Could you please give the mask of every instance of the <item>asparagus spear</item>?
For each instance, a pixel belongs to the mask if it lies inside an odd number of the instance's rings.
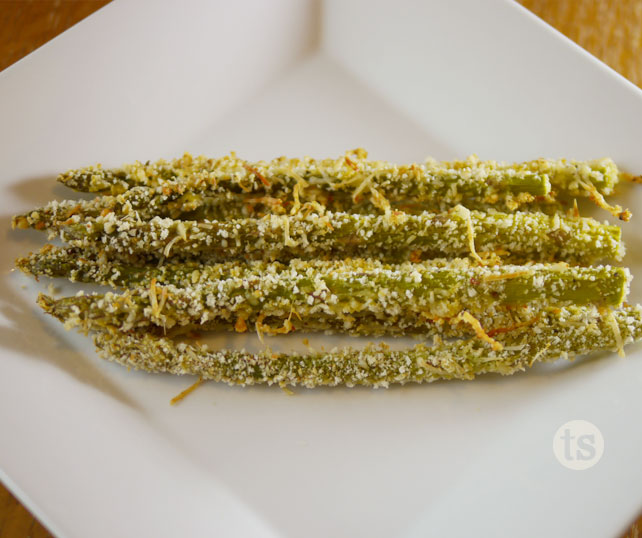
[[[245,261],[238,260],[218,263],[203,263],[197,260],[187,261],[169,261],[161,265],[128,265],[117,260],[107,259],[102,253],[71,247],[62,247],[47,243],[40,251],[16,260],[16,266],[26,274],[33,276],[64,277],[73,281],[94,283],[124,288],[140,286],[149,286],[153,278],[159,284],[174,284],[178,286],[187,286],[230,277],[247,277],[260,274],[269,267],[274,271],[288,266],[279,262]],[[312,261],[316,267],[357,267],[364,269],[395,267],[373,259],[349,259],[338,261]],[[455,264],[459,267],[474,267],[466,257],[453,260],[445,259],[434,259],[424,262],[434,268],[451,266]],[[499,265],[501,260],[497,257],[486,260],[489,267]]]
[[[70,247],[60,247],[49,244],[36,253],[16,260],[16,266],[24,272],[33,276],[66,277],[73,281],[96,283],[124,288],[149,287],[153,279],[159,286],[169,284],[177,287],[210,286],[218,281],[232,278],[245,289],[254,288],[257,280],[260,286],[267,286],[268,282],[260,282],[263,275],[278,279],[291,279],[298,274],[306,279],[310,270],[326,279],[332,274],[351,281],[357,278],[359,287],[365,276],[367,286],[372,287],[379,282],[373,275],[381,274],[396,280],[410,279],[423,294],[437,293],[436,298],[447,297],[453,300],[462,293],[476,298],[478,305],[482,300],[514,305],[535,301],[547,301],[549,295],[557,302],[569,301],[578,304],[590,303],[617,306],[625,298],[630,278],[629,269],[606,266],[586,268],[569,266],[564,263],[521,266],[511,265],[498,266],[497,261],[482,267],[468,258],[446,259],[435,259],[419,263],[385,264],[378,260],[361,258],[330,261],[293,260],[289,263],[253,261],[233,261],[209,264],[197,261],[171,262],[161,265],[134,266],[107,259],[102,255]],[[417,273],[422,278],[417,284]],[[226,286],[236,285],[229,281]],[[270,295],[263,290],[262,296]]]
[[[176,263],[170,262],[160,265],[131,265],[107,259],[103,253],[71,247],[63,247],[47,244],[38,252],[16,260],[16,266],[25,273],[33,276],[64,277],[72,281],[101,284],[116,287],[124,287],[149,286],[153,278],[160,284],[174,284],[178,286],[186,286],[209,280],[223,279],[232,276],[244,274],[248,264],[242,261],[233,261],[214,264],[204,264],[198,261],[188,261]],[[263,262],[252,262],[252,270],[258,273],[268,264]]]
[[[545,312],[535,326],[518,328],[501,335],[502,349],[497,351],[478,338],[452,341],[437,340],[433,346],[418,345],[410,350],[396,351],[372,346],[364,350],[345,349],[328,353],[316,352],[308,355],[275,353],[268,350],[255,354],[233,350],[210,351],[204,346],[176,342],[169,338],[136,331],[125,333],[105,330],[97,333],[94,340],[99,355],[129,367],[155,373],[190,374],[234,385],[266,384],[315,386],[360,385],[386,388],[390,383],[429,382],[441,379],[470,379],[485,373],[513,374],[539,361],[554,361],[561,357],[571,359],[576,356],[600,350],[621,350],[622,345],[642,338],[642,309],[636,306],[601,315],[596,308],[568,308]]]
[[[38,301],[43,310],[63,322],[68,329],[76,327],[86,332],[90,330],[128,330],[132,329],[146,331],[151,334],[172,336],[203,331],[234,331],[238,332],[255,331],[258,336],[284,334],[292,332],[323,332],[327,334],[347,334],[353,336],[378,336],[389,335],[393,336],[438,334],[444,337],[455,337],[466,335],[477,334],[472,326],[463,320],[434,320],[426,317],[397,315],[387,325],[370,312],[359,312],[349,315],[338,316],[324,312],[319,312],[312,316],[303,317],[297,316],[290,310],[286,313],[278,312],[274,315],[264,316],[254,316],[250,319],[236,318],[235,322],[230,314],[222,318],[211,318],[199,324],[181,324],[168,328],[152,324],[145,318],[129,321],[122,314],[122,309],[113,314],[106,314],[98,308],[93,309],[93,319],[85,310],[87,301],[73,301],[68,298],[55,300],[42,294]],[[513,326],[516,322],[511,312],[507,311],[496,315],[494,319],[498,325]],[[115,324],[121,323],[120,328],[116,329]],[[79,308],[79,312],[73,311],[74,307]],[[133,309],[139,313],[138,305]]]
[[[120,216],[134,215],[141,220],[149,220],[156,216],[192,220],[222,220],[269,214],[284,214],[288,208],[292,208],[292,203],[273,197],[228,193],[211,196],[202,193],[178,190],[163,192],[159,189],[144,187],[135,187],[117,196],[104,195],[90,200],[74,200],[52,201],[44,206],[13,217],[11,227],[24,229],[28,228],[43,229],[59,228],[65,224],[76,223],[88,218],[93,218],[110,213]],[[364,204],[356,205],[350,204],[331,204],[335,207],[347,208],[356,212],[366,212],[372,209]]]
[[[438,162],[429,158],[424,164],[398,165],[383,161],[369,161],[364,150],[356,149],[337,159],[287,159],[283,157],[267,162],[250,163],[237,158],[234,154],[219,159],[195,158],[186,153],[180,160],[137,163],[115,170],[105,170],[99,165],[71,171],[59,176],[59,181],[76,190],[104,193],[118,194],[136,186],[176,188],[170,185],[184,185],[188,190],[217,193],[232,192],[267,192],[279,198],[291,196],[297,186],[303,199],[326,201],[348,194],[342,204],[328,207],[335,211],[347,211],[350,197],[357,200],[361,194],[378,193],[394,204],[406,200],[421,204],[423,209],[445,209],[460,203],[472,207],[476,204],[498,204],[512,210],[539,197],[540,202],[552,202],[551,188],[568,196],[591,196],[599,204],[627,220],[629,216],[618,207],[612,208],[596,198],[611,194],[620,177],[617,167],[610,158],[590,161],[537,160],[514,164],[480,161],[474,155],[464,161]]]
[[[505,196],[509,193],[527,193],[533,196],[544,196],[550,192],[550,184],[547,175],[538,173],[539,164],[535,162],[528,166],[508,167],[492,161],[482,162],[473,157],[463,162],[441,163],[431,160],[424,164],[398,165],[383,161],[369,161],[364,149],[356,149],[336,159],[288,159],[281,157],[268,162],[251,163],[238,158],[233,154],[217,159],[209,159],[202,156],[195,158],[187,153],[181,158],[173,160],[130,164],[116,170],[105,170],[100,165],[69,171],[59,176],[59,181],[76,190],[117,194],[135,186],[166,186],[172,182],[187,184],[190,189],[206,189],[212,192],[278,192],[291,193],[296,185],[307,185],[331,192],[367,190],[370,185],[387,197],[422,198],[436,199],[440,197],[467,196],[479,198]],[[365,180],[369,185],[358,189]]]
[[[138,287],[121,294],[108,293],[63,298],[55,301],[45,297],[40,301],[44,309],[71,326],[115,327],[124,330],[155,325],[168,329],[184,325],[207,327],[210,322],[238,322],[243,330],[267,317],[280,321],[286,331],[295,327],[292,318],[301,322],[335,320],[346,329],[352,329],[356,319],[362,316],[381,327],[380,332],[394,332],[395,328],[431,332],[444,328],[443,323],[466,311],[483,319],[491,318],[507,308],[583,305],[620,306],[627,291],[630,275],[627,269],[606,266],[583,268],[563,264],[547,265],[484,267],[473,266],[467,260],[457,260],[446,263],[409,263],[391,266],[372,261],[358,259],[338,262],[308,262],[294,259],[288,266],[279,263],[247,265],[232,276],[210,278],[209,273],[221,274],[218,266],[202,267],[193,283],[158,285],[154,279],[148,288]]]
[[[132,216],[120,218],[111,214],[63,226],[59,232],[62,240],[75,247],[105,251],[106,256],[129,261],[177,257],[195,257],[216,261],[238,258],[277,260],[297,258],[340,258],[348,256],[380,257],[387,261],[402,261],[410,259],[461,256],[471,253],[505,251],[510,260],[554,261],[559,260],[583,263],[606,259],[621,259],[625,249],[620,240],[621,229],[586,218],[565,218],[538,213],[516,212],[512,214],[469,211],[460,205],[447,212],[412,215],[397,213],[377,216],[340,213],[301,213],[291,216],[268,216],[258,219],[242,219],[198,222],[156,218],[142,222]],[[55,229],[50,231],[50,238],[55,236]]]
[[[398,165],[383,161],[369,161],[364,149],[355,149],[336,159],[288,159],[281,157],[268,162],[263,161],[252,163],[237,158],[235,153],[215,160],[201,156],[194,158],[188,152],[180,159],[124,165],[121,169],[107,170],[98,165],[69,171],[59,176],[58,180],[67,186],[79,191],[118,194],[132,187],[142,185],[154,187],[178,180],[191,180],[195,183],[206,183],[223,190],[230,189],[237,192],[278,188],[288,185],[293,188],[300,178],[331,188],[343,188],[345,181],[363,175],[374,175],[375,181],[380,181],[398,190],[408,190],[407,194],[414,197],[432,181],[438,184],[445,182],[467,181],[471,175],[490,183],[508,180],[508,186],[518,192],[524,191],[536,195],[547,195],[549,183],[576,196],[583,191],[577,180],[589,181],[604,195],[611,195],[620,175],[614,162],[607,158],[590,161],[556,160],[541,159],[513,164],[499,163],[495,161],[481,161],[474,155],[463,161],[439,162],[429,158],[424,164]],[[339,185],[333,184],[333,180],[338,180]]]

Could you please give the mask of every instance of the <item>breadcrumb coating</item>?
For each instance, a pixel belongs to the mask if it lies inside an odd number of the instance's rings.
[[[461,212],[457,208],[441,213],[370,215],[325,212],[218,221],[183,221],[156,217],[148,221],[139,220],[134,216],[118,217],[111,213],[95,218],[75,221],[49,233],[51,238],[57,235],[64,241],[77,248],[103,251],[108,257],[129,261],[183,257],[214,261],[223,261],[235,258],[273,260],[358,257],[377,257],[385,261],[400,262],[414,258],[459,257],[471,254],[471,235],[478,253],[507,252],[506,260],[515,261],[565,261],[585,264],[603,260],[620,260],[624,253],[620,228],[588,218],[551,216],[533,212],[504,213],[471,211]]]
[[[280,157],[270,161],[248,162],[233,154],[216,159],[203,156],[194,157],[187,153],[177,160],[127,164],[120,169],[108,170],[99,165],[69,171],[59,176],[58,180],[67,186],[80,191],[119,194],[137,186],[174,188],[196,192],[225,193],[230,192],[245,193],[264,192],[273,195],[293,195],[296,185],[303,196],[307,188],[335,195],[347,193],[354,198],[375,190],[389,200],[413,199],[417,201],[441,200],[450,205],[483,202],[504,205],[509,209],[533,201],[533,197],[550,195],[552,189],[574,197],[588,195],[583,183],[593,185],[601,195],[610,195],[621,177],[614,162],[607,158],[585,161],[540,159],[514,164],[479,160],[474,154],[464,161],[440,162],[430,158],[421,164],[398,165],[390,162],[368,160],[366,151],[360,148],[334,159],[292,158]]]
[[[497,338],[503,346],[499,352],[476,337],[460,340],[438,340],[431,346],[420,344],[411,349],[399,351],[371,346],[361,351],[349,348],[327,352],[314,352],[305,355],[293,353],[274,353],[269,350],[258,353],[230,350],[210,350],[205,346],[181,342],[144,332],[99,331],[93,338],[100,356],[128,367],[154,373],[187,374],[240,386],[260,384],[309,387],[345,385],[350,387],[357,385],[387,387],[391,384],[420,383],[452,379],[469,380],[486,373],[508,375],[524,370],[537,362],[554,361],[561,357],[571,359],[576,356],[600,350],[616,350],[618,345],[613,329],[596,308],[576,308],[570,307],[543,312],[538,322],[526,328],[518,328]],[[642,337],[642,312],[640,307],[627,307],[612,313],[623,343],[629,343]]]

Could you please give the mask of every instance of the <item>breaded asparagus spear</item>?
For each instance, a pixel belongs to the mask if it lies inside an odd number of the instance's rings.
[[[327,334],[345,334],[353,336],[370,336],[439,335],[450,338],[477,334],[474,327],[463,319],[459,320],[435,320],[424,317],[407,315],[398,315],[384,323],[369,312],[363,312],[339,316],[318,311],[314,316],[300,317],[290,311],[285,314],[279,312],[272,316],[253,316],[251,320],[240,317],[233,321],[230,317],[209,319],[201,324],[179,325],[167,328],[151,324],[145,319],[139,321],[136,330],[146,331],[152,334],[173,336],[203,331],[233,331],[238,332],[255,331],[262,339],[264,335],[286,334],[292,332],[323,332]],[[112,323],[128,322],[120,316],[122,309],[113,316],[95,311],[95,319],[83,318],[71,310],[72,306],[85,307],[80,300],[80,306],[67,298],[56,300],[41,294],[38,301],[43,310],[63,322],[66,328],[77,327],[83,331],[96,330],[125,330],[124,326],[118,329]],[[505,311],[497,314],[493,319],[499,325],[509,327],[523,321],[516,321],[513,311]]]
[[[178,286],[187,286],[230,277],[246,277],[259,274],[270,266],[273,272],[279,267],[286,268],[288,264],[277,262],[249,261],[236,260],[218,263],[204,263],[197,260],[187,261],[168,261],[161,265],[128,265],[116,260],[110,260],[100,253],[73,247],[65,247],[47,244],[40,251],[15,260],[16,266],[26,274],[33,276],[63,277],[73,281],[108,285],[116,288],[123,287],[149,286],[153,278],[159,284],[174,284]],[[359,258],[345,260],[309,261],[319,267],[331,267],[389,268],[394,266],[375,259]],[[452,266],[475,267],[477,263],[471,263],[468,258],[451,259],[433,259],[422,263],[435,268]],[[488,267],[498,265],[502,262],[498,257],[486,259]]]
[[[248,267],[248,263],[241,261],[234,261],[211,264],[205,264],[198,261],[170,262],[160,265],[129,265],[118,261],[110,260],[100,253],[73,247],[63,247],[47,244],[40,251],[16,260],[16,267],[25,273],[34,276],[63,277],[73,281],[109,285],[113,287],[124,287],[149,286],[153,278],[160,284],[174,284],[178,286],[187,286],[208,280],[215,280],[244,274]],[[268,262],[251,262],[252,271],[259,273]]]
[[[462,192],[473,189],[477,195],[485,190],[481,182],[506,187],[514,192],[527,192],[535,196],[547,195],[551,185],[574,196],[582,195],[584,190],[578,181],[592,183],[602,195],[610,195],[621,177],[614,162],[607,158],[585,161],[539,159],[521,163],[509,164],[492,161],[481,161],[474,155],[464,161],[440,162],[430,158],[424,164],[397,165],[389,162],[368,160],[364,149],[355,149],[336,159],[313,159],[309,157],[289,159],[282,157],[267,162],[261,161],[253,163],[237,158],[235,153],[215,160],[201,156],[194,158],[187,152],[179,159],[124,165],[121,169],[107,170],[98,165],[69,171],[59,176],[58,180],[67,186],[79,191],[118,194],[132,187],[141,185],[155,187],[173,181],[189,181],[194,185],[205,183],[223,191],[246,192],[293,187],[302,179],[313,185],[318,184],[330,190],[338,190],[348,187],[345,181],[372,176],[373,185],[385,195],[389,191],[405,194],[412,198],[445,185],[463,187]]]
[[[495,350],[479,338],[451,341],[437,341],[430,347],[419,345],[409,350],[397,351],[372,346],[364,350],[345,349],[328,353],[315,352],[308,355],[276,353],[267,350],[257,354],[231,350],[211,351],[205,346],[177,343],[171,339],[142,332],[101,331],[93,338],[99,355],[129,367],[155,373],[189,374],[234,385],[266,384],[314,386],[359,385],[383,387],[396,383],[429,382],[441,379],[472,379],[480,374],[491,373],[509,375],[543,361],[552,361],[601,350],[621,350],[623,345],[642,338],[642,310],[638,306],[601,314],[594,308],[567,308],[547,312],[531,327],[519,327],[498,337],[502,350]]]
[[[364,316],[380,325],[382,333],[393,332],[395,328],[412,329],[416,332],[428,329],[437,321],[437,331],[444,322],[456,318],[464,311],[486,320],[509,308],[529,306],[533,309],[578,305],[620,306],[626,294],[630,278],[628,269],[605,266],[585,268],[561,264],[547,265],[483,267],[475,266],[465,260],[456,260],[445,264],[413,263],[386,265],[373,261],[357,259],[337,262],[308,262],[294,259],[288,266],[278,263],[249,265],[222,279],[208,277],[208,272],[221,273],[218,267],[202,267],[193,283],[158,285],[154,279],[148,288],[138,287],[121,294],[112,293],[70,297],[54,300],[43,296],[40,302],[44,309],[70,326],[112,327],[124,330],[155,325],[167,329],[185,325],[208,328],[209,321],[234,323],[241,332],[267,318],[280,321],[284,333],[295,327],[292,318],[301,322],[336,320],[347,329],[351,329],[356,318]]]
[[[370,215],[304,212],[291,216],[268,216],[258,219],[244,219],[200,222],[155,218],[150,221],[140,221],[133,216],[119,218],[111,214],[63,226],[59,232],[62,240],[75,247],[105,251],[106,256],[131,262],[139,259],[186,258],[198,257],[203,260],[220,261],[236,258],[275,260],[306,258],[380,257],[386,261],[398,262],[413,259],[441,257],[458,257],[479,252],[506,252],[510,261],[566,261],[584,263],[609,259],[621,260],[625,248],[620,240],[620,228],[585,218],[567,218],[539,213],[516,212],[511,214],[469,211],[460,205],[447,212],[441,213]],[[55,237],[55,228],[49,236]]]
[[[108,285],[118,288],[149,287],[153,279],[159,285],[171,284],[180,287],[207,286],[217,281],[232,278],[248,284],[266,274],[280,278],[290,278],[297,272],[307,275],[310,269],[316,274],[326,275],[337,273],[341,278],[366,277],[369,285],[373,285],[372,275],[382,272],[400,279],[416,272],[422,276],[421,287],[429,293],[426,283],[439,283],[430,279],[439,275],[450,288],[443,290],[445,295],[466,292],[474,297],[482,293],[496,301],[505,288],[509,296],[507,304],[519,304],[544,298],[550,292],[556,301],[570,301],[579,304],[595,303],[614,306],[619,305],[627,288],[630,277],[628,269],[605,266],[588,268],[570,267],[564,263],[520,266],[510,265],[498,266],[498,258],[483,267],[469,258],[433,259],[418,263],[386,264],[378,260],[361,258],[327,261],[313,261],[293,260],[289,263],[254,261],[233,261],[218,263],[204,263],[197,261],[171,262],[160,265],[133,266],[107,259],[99,254],[71,247],[61,247],[48,244],[36,253],[16,260],[16,266],[27,274],[34,276],[64,277],[74,281]],[[491,282],[493,289],[484,289]],[[538,293],[531,293],[534,287]],[[465,292],[464,286],[471,288]]]
[[[222,220],[270,214],[285,214],[292,204],[273,197],[229,193],[210,196],[201,193],[172,191],[165,194],[156,189],[144,187],[135,187],[117,196],[106,195],[89,200],[74,200],[52,201],[44,206],[13,217],[12,228],[51,229],[82,220],[112,213],[118,216],[134,215],[141,220],[149,220],[156,216],[192,220]],[[368,209],[363,204],[354,207]]]
[[[275,195],[292,194],[296,185],[304,191],[308,187],[335,194],[346,192],[355,197],[374,189],[391,201],[407,199],[424,202],[442,200],[450,206],[473,199],[486,200],[491,203],[500,203],[521,193],[527,194],[522,201],[532,201],[533,196],[544,196],[550,193],[550,183],[547,174],[539,174],[536,162],[528,166],[508,167],[492,161],[482,162],[473,157],[464,162],[440,163],[431,160],[424,164],[398,165],[383,161],[369,161],[364,150],[356,149],[337,159],[287,159],[283,157],[267,162],[251,163],[237,158],[235,154],[218,159],[194,158],[187,153],[180,159],[142,164],[138,162],[116,170],[105,170],[98,166],[68,171],[57,179],[73,189],[91,192],[118,194],[132,187],[142,185],[152,187],[184,184],[188,190],[214,193],[237,192],[263,192]],[[521,200],[514,200],[518,206]]]
[[[600,205],[625,220],[631,215],[620,207],[612,207],[605,203],[602,196],[611,194],[620,177],[617,167],[610,158],[590,161],[538,160],[514,164],[480,161],[474,155],[464,161],[440,162],[430,159],[423,164],[397,165],[383,161],[369,161],[364,150],[356,149],[337,159],[287,159],[283,157],[267,162],[250,163],[237,158],[234,154],[219,159],[195,158],[186,153],[180,160],[137,163],[115,170],[105,170],[99,165],[71,171],[59,176],[59,181],[76,190],[113,194],[119,194],[135,186],[162,187],[166,193],[176,189],[196,194],[263,193],[289,203],[300,197],[301,201],[317,201],[334,211],[352,211],[352,205],[365,195],[379,197],[387,199],[393,206],[408,204],[416,210],[444,210],[457,204],[463,204],[470,208],[481,209],[494,205],[501,210],[513,210],[530,202],[551,203],[557,193],[572,197],[589,196]]]

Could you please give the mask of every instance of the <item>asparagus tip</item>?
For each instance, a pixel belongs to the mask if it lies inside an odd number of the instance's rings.
[[[56,315],[55,308],[56,300],[52,297],[49,296],[42,293],[39,293],[37,300],[37,304],[47,313],[55,317],[59,317]]]

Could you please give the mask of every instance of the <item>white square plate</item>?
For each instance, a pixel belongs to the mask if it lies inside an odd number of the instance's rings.
[[[625,360],[608,353],[597,359],[532,370],[513,377],[374,390],[357,389],[301,390],[289,397],[277,388],[233,388],[209,382],[175,408],[167,402],[192,380],[138,373],[97,359],[88,340],[45,318],[33,302],[42,286],[10,271],[14,258],[43,244],[42,234],[8,231],[10,215],[69,194],[52,181],[58,171],[96,162],[110,166],[133,160],[176,156],[187,150],[216,156],[234,149],[249,160],[286,155],[333,156],[360,145],[374,157],[400,161],[460,157],[476,152],[483,158],[518,160],[540,157],[613,157],[625,170],[642,172],[642,92],[515,4],[502,0],[403,1],[399,2],[260,0],[238,2],[117,0],[0,75],[0,188],[2,268],[0,307],[0,476],[58,535],[71,537],[240,535],[321,536],[373,535],[496,536],[604,536],[617,534],[642,506],[642,390],[642,356],[634,345]],[[555,461],[551,443],[556,429],[570,419],[587,419],[599,427],[606,441],[603,459],[588,471],[570,471]],[[624,228],[633,274],[642,275],[641,193],[630,190],[625,203],[638,215]],[[633,301],[642,298],[642,287],[633,285]]]

